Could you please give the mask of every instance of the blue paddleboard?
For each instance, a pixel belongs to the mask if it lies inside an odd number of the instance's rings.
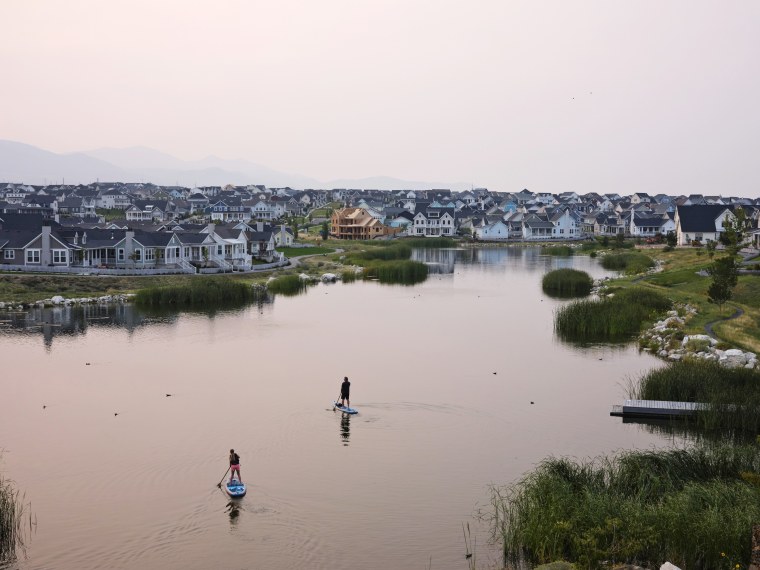
[[[225,486],[226,490],[230,497],[243,497],[246,493],[246,485],[236,479],[227,482]]]
[[[358,414],[358,409],[343,406],[340,402],[336,401],[334,404],[335,409],[347,414]]]

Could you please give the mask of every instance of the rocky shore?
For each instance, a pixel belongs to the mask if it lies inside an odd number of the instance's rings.
[[[100,304],[127,303],[131,301],[135,294],[120,294],[106,295],[94,297],[66,298],[59,295],[29,303],[9,302],[0,302],[0,310],[17,311],[23,310],[34,307],[40,308],[60,306],[83,305]]]

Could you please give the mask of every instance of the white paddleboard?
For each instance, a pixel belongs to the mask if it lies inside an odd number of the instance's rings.
[[[230,497],[241,497],[245,495],[247,490],[244,483],[240,482],[236,479],[226,482],[225,488]]]
[[[358,410],[357,409],[344,406],[342,406],[340,402],[336,401],[335,403],[334,401],[334,407],[335,409],[347,414],[357,414]]]

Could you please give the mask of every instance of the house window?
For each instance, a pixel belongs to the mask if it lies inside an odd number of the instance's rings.
[[[150,248],[147,248],[145,252],[145,257],[146,261],[153,261],[155,258],[155,250]]]
[[[124,261],[125,257],[125,251],[123,248],[119,248],[117,253],[117,257],[118,261]]]
[[[15,259],[15,251],[13,250],[5,250],[4,253],[4,259],[10,260],[11,259]]]
[[[41,249],[30,249],[26,251],[26,263],[40,263],[40,255]]]
[[[183,256],[186,258],[190,257],[190,248],[188,247],[184,247],[184,252]]]
[[[62,264],[67,263],[67,251],[64,249],[53,249],[52,251],[53,263]]]
[[[218,245],[217,248],[217,255],[221,256],[223,253],[223,247],[222,245]]]
[[[137,248],[134,252],[134,260],[137,261],[141,261],[142,259],[142,250],[141,248]]]

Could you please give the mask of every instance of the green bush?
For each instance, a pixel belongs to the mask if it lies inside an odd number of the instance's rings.
[[[549,295],[564,298],[588,296],[593,286],[593,280],[586,272],[574,269],[564,268],[551,271],[543,276],[542,283],[543,291]]]
[[[387,284],[396,284],[411,285],[422,282],[427,278],[429,269],[427,265],[421,262],[406,260],[399,260],[397,261],[388,261],[371,263],[365,266],[363,273],[365,279],[376,279],[382,283]]]

